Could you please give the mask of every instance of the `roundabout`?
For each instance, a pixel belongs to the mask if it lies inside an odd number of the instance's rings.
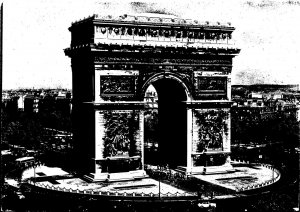
[[[47,190],[85,195],[100,196],[110,196],[124,198],[135,199],[134,196],[138,199],[156,198],[163,199],[178,199],[182,198],[187,199],[211,199],[209,200],[232,198],[243,194],[247,191],[251,191],[265,188],[272,185],[280,179],[280,175],[279,171],[269,165],[263,164],[255,164],[236,162],[232,163],[234,171],[229,173],[215,174],[211,174],[207,175],[203,174],[186,175],[174,170],[155,166],[147,166],[146,171],[149,176],[143,179],[123,181],[107,182],[90,182],[82,176],[73,175],[57,167],[50,167],[43,165],[26,169],[23,173],[21,182],[29,186]]]
[[[23,171],[21,180],[18,182],[12,179],[5,179],[8,184],[15,187],[18,185],[25,198],[21,199],[18,205],[22,208],[55,210],[96,211],[101,207],[105,211],[187,211],[198,211],[200,207],[204,211],[240,211],[246,209],[249,200],[254,201],[270,194],[272,190],[281,177],[280,173],[270,165],[260,164],[254,164],[242,162],[232,162],[234,171],[226,174],[209,174],[186,175],[177,171],[163,167],[152,166],[148,165],[145,168],[148,177],[141,179],[124,181],[106,182],[91,182],[82,176],[72,174],[58,167],[50,167],[42,164],[35,167],[28,167]]]

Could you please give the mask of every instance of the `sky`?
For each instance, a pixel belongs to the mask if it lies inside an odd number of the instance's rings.
[[[72,23],[93,14],[129,14],[141,12],[161,12],[175,15],[181,18],[189,18],[202,21],[217,22],[230,22],[236,29],[233,34],[233,38],[241,51],[239,55],[233,59],[232,84],[274,83],[279,84],[300,84],[300,23],[300,0],[192,0],[152,1],[132,2],[127,0],[119,1],[85,0],[4,0],[3,47],[3,89],[32,88],[72,88],[71,60],[64,53],[63,49],[70,47],[71,36],[68,30]]]

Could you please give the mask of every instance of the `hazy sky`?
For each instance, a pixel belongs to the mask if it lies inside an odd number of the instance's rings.
[[[210,0],[186,1],[182,0],[164,1],[144,1],[140,4],[127,1],[71,0],[6,0],[4,4],[4,26],[3,89],[24,87],[29,88],[49,87],[53,88],[59,86],[65,88],[71,88],[72,81],[71,76],[70,58],[64,55],[63,49],[69,47],[71,38],[68,28],[73,22],[93,14],[112,13],[118,13],[123,14],[127,13],[157,11],[171,13],[183,18],[190,18],[205,21],[231,22],[236,29],[233,36],[241,50],[240,55],[233,60],[233,84],[271,83],[300,84],[300,56],[299,52],[300,42],[300,0]]]

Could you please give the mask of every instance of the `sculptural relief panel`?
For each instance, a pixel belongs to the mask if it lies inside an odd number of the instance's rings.
[[[228,126],[229,112],[225,109],[194,109],[193,112],[196,126],[194,126],[193,133],[198,133],[195,136],[196,140],[193,140],[193,152],[198,153],[209,151],[223,151],[223,143],[227,141],[228,130]]]
[[[114,94],[119,95],[125,94],[134,95],[135,93],[135,76],[101,76],[100,79],[101,93],[102,97],[104,95],[110,95]]]
[[[212,93],[210,92],[226,93],[226,77],[198,77],[197,80],[197,91],[200,93]]]
[[[137,91],[138,71],[134,70],[99,70],[97,68],[95,80],[95,101],[98,102],[102,100],[108,101],[115,100],[129,100],[134,99]]]
[[[104,120],[104,125],[105,131],[104,129],[103,143],[104,149],[103,153],[104,157],[110,157],[131,156],[140,156],[141,152],[141,147],[139,147],[140,143],[136,141],[136,136],[139,132],[139,113],[132,110],[109,110],[107,111],[102,111],[103,116]]]

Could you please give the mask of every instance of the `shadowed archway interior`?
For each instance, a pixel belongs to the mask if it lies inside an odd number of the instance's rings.
[[[152,83],[157,92],[158,96],[159,139],[159,157],[161,164],[168,164],[172,168],[179,166],[186,166],[187,160],[187,114],[185,104],[187,97],[184,86],[176,80],[168,78],[162,78]]]

